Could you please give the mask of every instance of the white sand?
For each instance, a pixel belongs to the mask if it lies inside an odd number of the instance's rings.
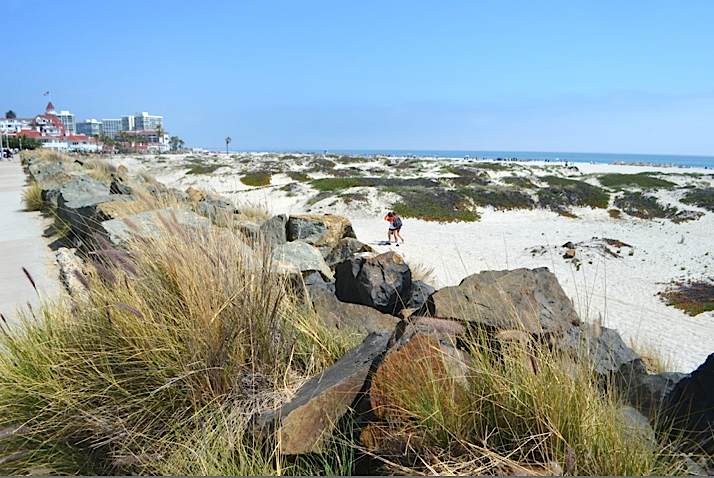
[[[666,304],[656,295],[672,280],[709,278],[714,270],[714,214],[709,213],[697,220],[676,224],[668,220],[612,219],[605,210],[573,209],[578,218],[568,218],[543,210],[503,212],[477,208],[482,217],[479,222],[442,224],[406,218],[402,232],[406,245],[379,246],[387,237],[387,223],[382,219],[397,196],[368,190],[368,201],[357,206],[332,198],[313,205],[306,205],[308,195],[317,193],[302,183],[291,196],[279,188],[293,181],[285,175],[274,175],[270,187],[252,188],[241,183],[238,168],[222,168],[209,175],[185,175],[185,169],[174,169],[175,157],[167,155],[164,163],[158,163],[155,158],[115,158],[116,164],[124,164],[132,170],[146,169],[167,185],[183,189],[192,186],[229,196],[238,204],[245,201],[267,205],[273,214],[330,213],[344,215],[351,220],[358,239],[380,251],[395,250],[409,263],[433,267],[438,287],[458,284],[465,276],[486,270],[546,267],[554,272],[584,320],[597,321],[620,332],[625,341],[657,349],[669,365],[670,370],[688,372],[699,366],[714,349],[714,314],[708,311],[693,318]],[[702,173],[701,185],[711,186],[712,170],[585,164],[576,164],[581,174],[610,172],[633,173],[648,171],[673,174],[672,182],[687,180],[681,173]],[[536,163],[519,164],[523,175],[542,175],[563,171],[563,165]],[[563,244],[569,241],[579,244],[577,255],[581,265],[578,271],[572,261],[563,259]],[[616,239],[633,247],[609,247],[621,257],[612,257],[597,246],[605,243],[592,238]],[[663,192],[656,196],[664,203],[676,202],[675,193]],[[437,176],[439,162],[434,161],[434,168],[421,170],[420,176]],[[372,164],[344,165],[362,168],[385,166],[376,161]],[[211,159],[221,164],[232,162],[223,154]]]

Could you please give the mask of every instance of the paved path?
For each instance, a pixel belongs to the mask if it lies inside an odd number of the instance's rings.
[[[44,218],[37,212],[26,212],[20,197],[26,182],[26,176],[20,163],[4,161],[0,161],[0,312],[9,320],[16,316],[17,309],[24,307],[29,300],[35,306],[38,302],[38,296],[21,268],[25,267],[34,280],[43,299],[53,296],[59,291],[58,272],[53,253],[48,246],[49,240],[41,235],[51,222]]]

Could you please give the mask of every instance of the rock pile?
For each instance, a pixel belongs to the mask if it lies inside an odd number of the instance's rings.
[[[698,447],[713,453],[714,399],[711,388],[714,371],[714,355],[690,375],[674,373],[649,374],[640,357],[613,330],[580,323],[577,313],[555,277],[547,268],[486,271],[467,277],[457,286],[438,289],[413,279],[408,264],[395,252],[380,254],[356,238],[349,219],[332,215],[279,215],[265,219],[244,218],[229,200],[191,189],[185,192],[150,182],[120,167],[107,183],[91,178],[79,164],[45,163],[30,158],[27,169],[31,178],[42,186],[42,197],[59,221],[66,225],[80,257],[104,241],[119,247],[131,236],[155,234],[168,218],[197,232],[220,231],[229,240],[242,241],[247,249],[260,243],[270,248],[273,259],[295,274],[297,288],[308,294],[315,310],[329,328],[350,331],[363,337],[363,342],[331,367],[312,378],[281,408],[257,414],[252,421],[256,436],[269,436],[277,430],[280,434],[279,450],[286,454],[320,453],[341,422],[348,419],[360,426],[356,437],[377,455],[381,452],[372,426],[400,407],[386,403],[390,396],[383,392],[389,381],[401,375],[419,376],[421,359],[429,361],[433,372],[456,382],[463,381],[470,361],[461,346],[475,328],[491,338],[540,341],[570,355],[576,360],[587,360],[605,385],[617,387],[643,423],[665,424],[666,431],[686,440],[690,451]],[[63,282],[71,295],[82,289],[71,280],[82,263],[66,248],[59,252]],[[223,227],[232,216],[232,229]]]

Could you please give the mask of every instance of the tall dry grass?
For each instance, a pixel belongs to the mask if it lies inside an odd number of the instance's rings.
[[[380,394],[383,408],[379,413],[386,419],[373,435],[373,442],[397,452],[394,460],[386,459],[383,471],[389,474],[501,475],[556,474],[605,476],[682,474],[687,472],[683,458],[676,453],[676,447],[629,419],[613,386],[604,389],[584,356],[576,360],[532,339],[495,339],[478,332],[470,337],[465,368],[454,370],[452,358],[435,345],[427,346],[414,360],[396,361],[379,372],[373,383],[373,395]]]
[[[27,474],[41,469],[46,474],[124,474],[149,470],[185,447],[184,438],[203,434],[207,423],[225,423],[226,411],[234,408],[252,412],[279,404],[301,380],[334,362],[351,344],[325,332],[314,333],[323,326],[308,306],[287,288],[285,279],[275,272],[267,252],[248,253],[245,245],[222,232],[203,233],[165,219],[158,234],[148,237],[135,236],[124,252],[104,244],[88,257],[92,267],[78,277],[86,289],[86,297],[43,304],[39,309],[22,314],[16,327],[5,326],[0,342],[0,429],[10,430],[0,441],[5,459],[0,461],[2,474]],[[245,474],[268,474],[262,464],[279,470],[278,462],[255,455],[261,451],[246,447],[246,458],[227,449]],[[191,457],[206,452],[202,441],[196,450],[185,450]],[[241,428],[230,428],[237,438],[247,440]]]

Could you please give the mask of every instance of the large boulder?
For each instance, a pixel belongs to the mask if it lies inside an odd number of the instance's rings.
[[[411,271],[401,256],[392,251],[378,255],[366,253],[353,256],[335,266],[335,280],[336,294],[339,300],[369,306],[387,314],[397,315],[404,308],[411,294]]]
[[[328,439],[332,434],[341,418],[354,409],[355,404],[366,392],[366,383],[374,362],[384,355],[392,335],[388,333],[382,334],[372,333],[366,337],[362,343],[348,352],[335,364],[317,375],[303,385],[290,402],[275,410],[262,413],[253,419],[253,431],[259,437],[266,438],[276,431],[279,437],[277,444],[281,453],[290,455],[323,452]]]
[[[293,241],[300,240],[318,248],[323,255],[323,257],[327,257],[340,240],[346,237],[356,237],[350,221],[346,218],[329,214],[324,215],[304,215],[290,216],[287,223],[287,241]]]
[[[337,264],[346,260],[355,254],[367,252],[374,253],[378,252],[370,246],[361,242],[355,238],[351,237],[345,237],[338,242],[332,249],[325,259],[328,266],[333,267]]]
[[[146,237],[159,237],[163,235],[168,223],[191,227],[206,232],[210,231],[212,227],[211,220],[189,211],[180,209],[163,209],[144,212],[137,214],[109,220],[102,222],[100,231],[113,245],[121,245],[136,235]]]
[[[57,220],[70,228],[75,236],[81,241],[86,243],[90,240],[94,233],[98,231],[102,222],[114,218],[105,211],[113,209],[111,207],[104,210],[100,205],[113,202],[133,202],[137,200],[133,195],[110,195],[108,186],[101,182],[85,176],[59,187],[57,202],[57,209],[56,214]]]
[[[341,302],[329,288],[313,287],[310,292],[315,311],[328,327],[342,332],[347,331],[365,336],[372,332],[386,333],[393,331],[399,319],[391,315],[381,313],[373,308],[357,304]]]
[[[287,216],[283,214],[279,214],[270,218],[259,226],[259,230],[262,237],[266,244],[273,248],[279,247],[287,242],[287,233],[286,229],[288,220]]]
[[[661,422],[661,428],[670,434],[672,439],[683,439],[682,448],[688,452],[703,452],[710,456],[714,455],[714,388],[714,354],[711,354],[690,376],[683,379],[676,384],[670,393],[666,395],[663,405],[666,419]]]
[[[488,271],[472,275],[466,278],[457,286],[441,288],[431,296],[417,314],[445,318],[456,319],[498,329],[523,329],[533,334],[560,333],[579,323],[579,319],[571,301],[562,289],[555,276],[547,268],[499,271]]]
[[[274,250],[272,256],[274,260],[289,262],[298,266],[303,273],[311,271],[317,271],[321,273],[326,280],[330,281],[334,278],[332,272],[325,262],[320,252],[314,247],[302,241],[287,242]]]
[[[598,376],[601,383],[614,385],[625,400],[642,414],[652,420],[656,419],[662,409],[664,398],[686,374],[668,372],[657,374],[648,374],[646,367],[639,355],[626,344],[616,330],[603,327],[583,327],[575,326],[556,338],[556,348],[567,353],[575,360],[586,360]]]

